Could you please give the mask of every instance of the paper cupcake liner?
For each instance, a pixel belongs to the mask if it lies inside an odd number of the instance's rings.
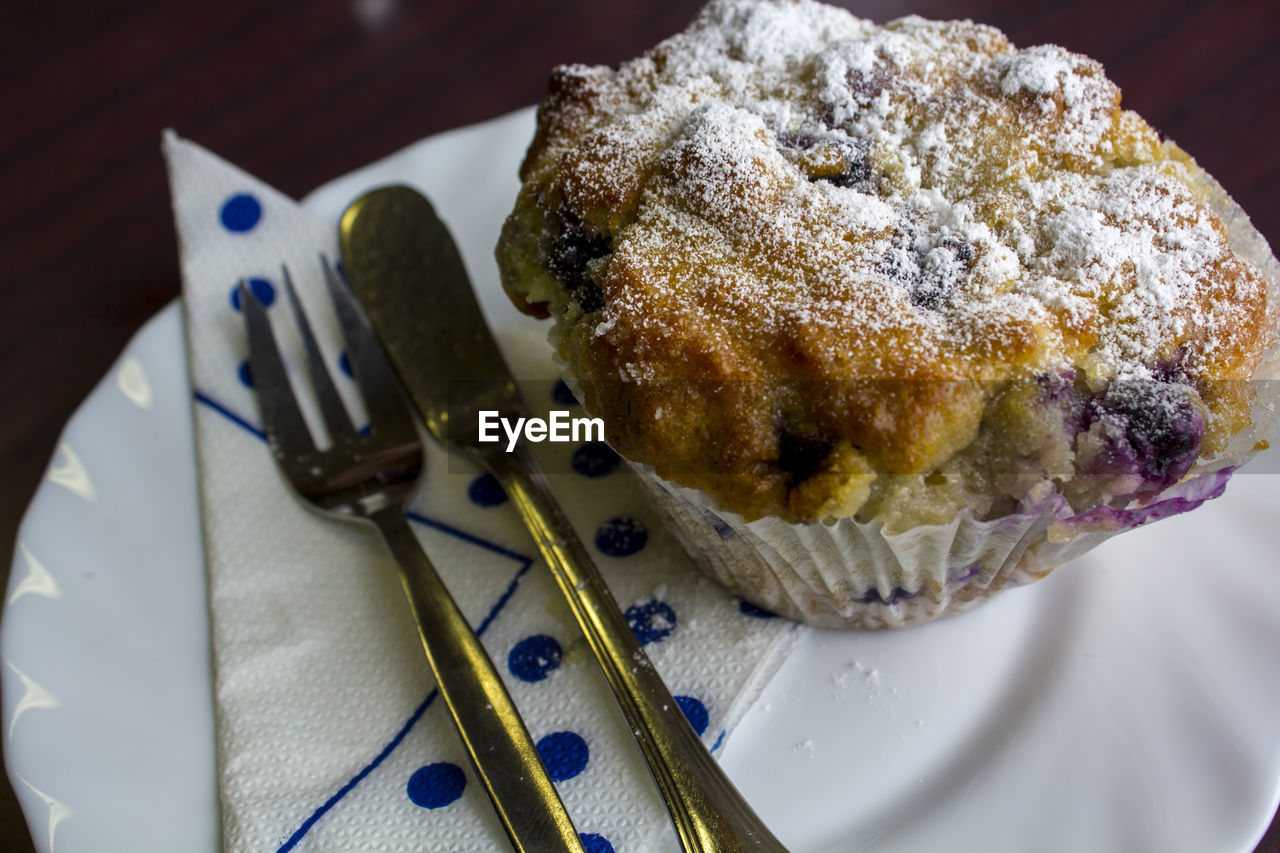
[[[921,525],[899,533],[886,533],[880,521],[860,522],[847,518],[832,523],[793,524],[770,518],[747,522],[735,514],[711,510],[701,492],[664,481],[645,465],[633,465],[651,503],[705,573],[751,604],[791,619],[827,628],[897,628],[919,624],[972,608],[1005,588],[1039,579],[1119,532],[1198,507],[1204,501],[1221,495],[1234,468],[1223,468],[1171,487],[1157,501],[1137,509],[1094,508],[1077,515],[1058,494],[1025,511],[992,520],[974,520],[966,510],[948,525]]]

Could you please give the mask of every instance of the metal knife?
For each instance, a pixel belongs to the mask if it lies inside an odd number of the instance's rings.
[[[639,744],[668,809],[685,852],[786,851],[732,785],[696,735],[645,653],[590,557],[557,504],[524,441],[510,453],[498,445],[479,443],[478,411],[496,410],[509,419],[528,413],[481,312],[455,243],[428,200],[406,185],[375,189],[355,201],[341,218],[340,239],[346,275],[411,398],[433,436],[450,449],[478,461],[498,479],[528,529],[583,632]]]

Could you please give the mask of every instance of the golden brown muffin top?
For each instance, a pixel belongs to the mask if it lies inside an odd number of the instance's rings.
[[[498,251],[505,287],[521,307],[557,317],[560,350],[619,450],[679,482],[706,489],[737,513],[812,520],[851,513],[869,477],[926,474],[972,442],[1000,382],[1075,371],[1093,381],[1141,379],[1175,370],[1186,382],[1248,378],[1275,335],[1266,279],[1232,251],[1195,162],[1120,105],[1120,93],[1096,62],[1053,45],[1016,50],[998,30],[980,24],[904,18],[881,27],[809,0],[714,0],[687,29],[617,70],[572,65],[555,70],[521,174],[524,185]]]

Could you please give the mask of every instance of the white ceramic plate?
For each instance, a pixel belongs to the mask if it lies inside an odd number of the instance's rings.
[[[1280,475],[1241,474],[1223,497],[1188,515],[1122,535],[1043,583],[1009,593],[963,617],[899,633],[811,632],[728,742],[720,759],[743,791],[794,853],[829,851],[1250,851],[1280,798],[1280,631]],[[8,769],[41,851],[216,851],[217,821],[206,607],[180,315],[172,306],[146,326],[74,417],[20,531],[0,637]],[[362,187],[458,163],[421,163],[410,149],[313,194],[311,208],[330,217]],[[486,126],[500,149],[517,151],[529,136],[525,112]],[[474,209],[450,220],[460,242],[476,239],[473,225],[504,213]],[[491,299],[483,306],[497,328],[513,314],[504,301]]]

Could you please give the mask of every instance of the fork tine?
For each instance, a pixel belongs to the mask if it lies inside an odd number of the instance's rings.
[[[326,283],[345,339],[348,357],[374,428],[385,432],[403,425],[411,428],[411,415],[405,402],[397,379],[369,324],[350,289],[340,278],[326,258],[321,254],[321,263],[324,269]]]
[[[318,345],[295,289],[287,267],[282,266],[284,284],[302,342],[306,358],[308,371],[331,440],[342,434],[349,435],[354,434],[355,430],[345,406],[324,363],[324,357]]]
[[[295,397],[264,306],[242,279],[239,284],[240,300],[248,334],[252,379],[262,416],[263,425],[273,450],[278,452],[280,447],[289,447],[291,452],[312,452],[316,448]]]

